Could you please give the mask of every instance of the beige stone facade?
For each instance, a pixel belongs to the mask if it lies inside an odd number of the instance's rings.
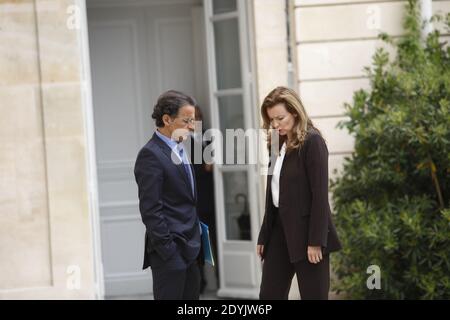
[[[0,219],[0,299],[43,298],[93,298],[95,294],[94,286],[93,247],[88,185],[86,135],[82,99],[81,51],[78,30],[67,28],[67,9],[74,1],[9,1],[1,0],[0,5],[0,99],[1,120],[0,166],[1,170]]]

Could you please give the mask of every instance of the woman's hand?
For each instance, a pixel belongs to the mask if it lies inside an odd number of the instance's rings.
[[[309,262],[315,264],[319,263],[322,259],[322,251],[320,246],[308,246],[307,253]]]
[[[261,258],[259,259],[263,260],[263,257],[264,245],[257,245],[256,249],[257,255]]]

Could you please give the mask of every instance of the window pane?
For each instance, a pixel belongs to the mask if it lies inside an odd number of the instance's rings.
[[[214,22],[215,47],[217,80],[217,85],[219,90],[224,89],[237,88],[241,88],[241,75],[240,52],[238,22],[237,18]]]
[[[247,172],[223,172],[225,208],[226,230],[226,236],[227,240],[251,240],[249,203],[248,194],[248,181]]]
[[[224,13],[229,12],[236,11],[237,9],[237,5],[236,0],[214,0],[213,3],[213,13],[216,14]]]
[[[223,164],[247,164],[247,154],[246,150],[248,145],[248,139],[245,138],[245,129],[243,107],[243,100],[241,95],[235,96],[226,96],[218,98],[219,106],[220,129],[223,135]],[[227,139],[227,133],[226,129],[232,129],[229,133],[231,139]],[[237,129],[243,129],[239,131],[234,131]]]
[[[219,106],[219,111],[220,125],[222,130],[231,129],[244,128],[243,100],[241,95],[234,95],[232,96],[223,96],[218,98]]]

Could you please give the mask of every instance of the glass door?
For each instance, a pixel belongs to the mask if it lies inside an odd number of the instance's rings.
[[[215,164],[214,169],[218,242],[218,254],[220,281],[219,296],[257,298],[259,290],[260,264],[255,253],[256,239],[259,226],[258,203],[258,176],[256,166],[249,161],[253,156],[256,160],[256,152],[252,149],[256,142],[249,139],[239,140],[237,136],[243,137],[247,133],[252,133],[248,129],[255,129],[256,118],[253,90],[253,79],[249,40],[248,19],[249,3],[245,1],[227,0],[204,0],[206,34],[207,38],[209,83],[211,110],[211,123],[213,128],[220,129],[223,138],[221,146],[219,163]]]

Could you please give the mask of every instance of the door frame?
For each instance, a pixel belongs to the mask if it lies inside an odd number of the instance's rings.
[[[75,0],[75,5],[77,8],[79,16],[79,25],[78,40],[80,44],[80,63],[81,67],[80,78],[83,113],[83,117],[86,134],[86,159],[87,171],[88,197],[92,235],[93,259],[94,281],[94,299],[98,299],[103,300],[105,295],[105,289],[101,247],[101,240],[100,211],[98,191],[98,183],[95,138],[94,116],[92,86],[90,53],[89,46],[89,35],[87,13],[87,0]]]
[[[252,1],[237,1],[237,12],[225,13],[218,19],[211,20],[212,12],[212,3],[208,0],[202,0],[205,14],[206,40],[208,64],[208,84],[209,98],[211,109],[211,124],[219,124],[218,103],[217,98],[221,96],[217,91],[222,91],[232,95],[233,93],[242,94],[244,118],[244,124],[247,129],[259,128],[259,120],[257,108],[251,108],[257,104],[257,87],[256,64],[253,10]],[[241,66],[242,89],[229,89],[217,90],[217,77],[214,42],[212,27],[206,27],[214,21],[230,18],[238,18],[238,26],[240,31],[245,30],[244,34],[239,32],[239,38]],[[235,245],[241,245],[243,240],[226,240],[226,233],[224,188],[223,173],[230,171],[235,172],[224,165],[215,165],[213,170],[215,185],[215,192],[218,253],[220,266],[219,270],[220,284],[218,291],[218,297],[258,298],[258,292],[253,289],[236,289],[225,286],[224,253],[224,243]],[[251,243],[255,244],[254,254],[256,259],[256,242],[258,235],[258,229],[261,222],[261,193],[260,164],[259,163],[248,168],[244,165],[233,165],[234,168],[242,167],[248,176],[248,188],[251,228]],[[261,265],[255,261],[255,282],[260,283]],[[250,148],[250,153],[253,149],[258,156],[259,145]],[[249,192],[253,185],[257,185],[256,192]]]

